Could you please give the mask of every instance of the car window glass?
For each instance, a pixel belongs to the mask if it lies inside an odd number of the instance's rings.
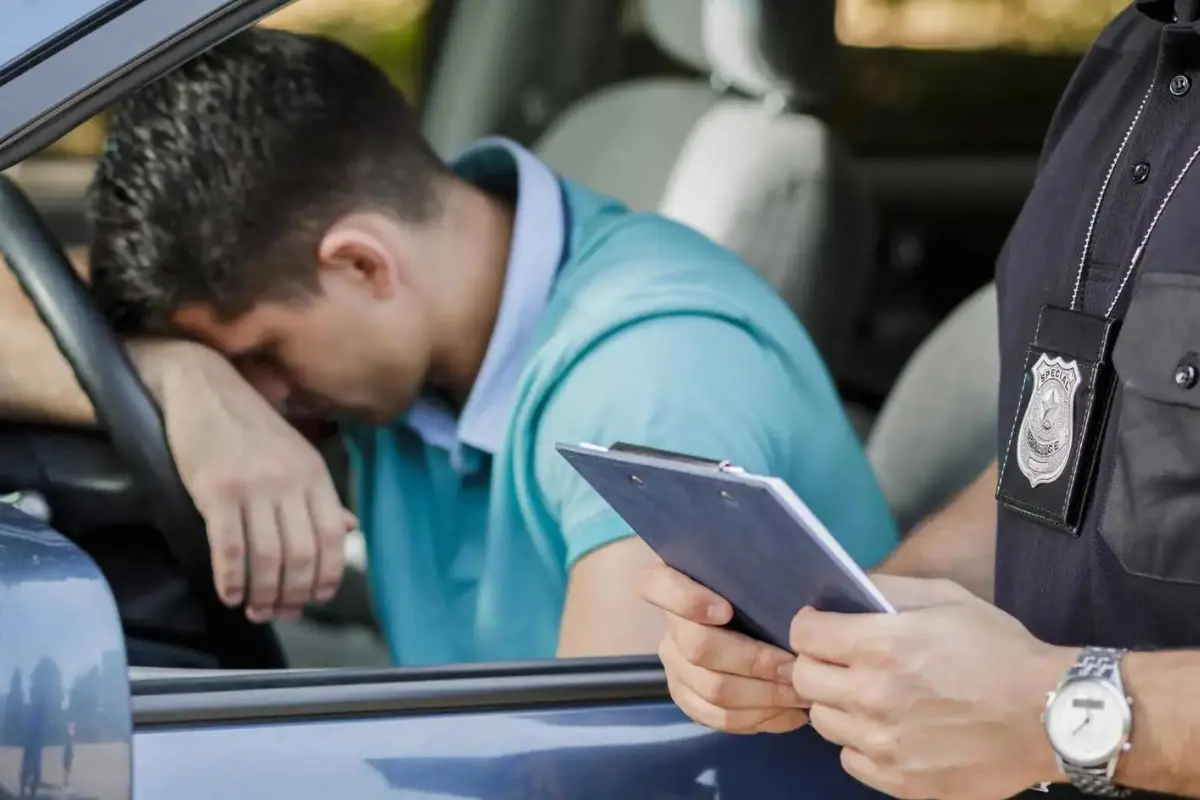
[[[31,52],[58,35],[63,34],[114,7],[125,0],[5,0],[4,24],[0,26],[0,74],[24,55]]]

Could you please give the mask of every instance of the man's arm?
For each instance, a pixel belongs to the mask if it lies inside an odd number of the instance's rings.
[[[696,317],[668,317],[628,327],[597,346],[569,372],[543,411],[536,440],[536,473],[539,492],[559,525],[569,570],[567,594],[560,626],[558,657],[653,654],[664,632],[662,615],[639,597],[638,584],[647,567],[658,560],[651,550],[554,449],[555,442],[611,444],[620,440],[667,450],[728,459],[753,472],[769,472],[768,439],[763,417],[788,412],[771,404],[772,382],[786,379],[747,332],[726,321]],[[760,387],[769,397],[757,396],[751,387]]]
[[[0,318],[4,325],[4,336],[0,337],[0,418],[16,421],[25,421],[81,427],[95,426],[96,418],[93,406],[52,336],[4,259],[0,256]],[[188,356],[201,351],[200,346],[185,343],[146,342],[129,345],[130,358],[150,392],[161,405],[166,402],[167,383],[176,384],[185,382]],[[87,282],[90,272],[86,256],[81,250],[70,250],[68,254],[70,262],[80,276]]]
[[[92,406],[76,380],[74,374],[6,263],[0,257],[0,317],[4,326],[4,335],[0,337],[0,417],[12,420],[22,420],[81,426],[95,424]],[[73,252],[70,260],[84,279],[88,275],[86,260],[79,252]]]
[[[661,611],[637,597],[637,581],[648,567],[659,559],[640,538],[629,536],[605,546],[582,558],[570,571],[558,646],[558,657],[581,657],[649,654],[655,651],[664,629]]]
[[[876,571],[899,576],[951,579],[983,599],[993,601],[997,515],[996,501],[994,497],[997,475],[997,465],[994,461],[978,478],[943,509],[925,520]]]
[[[358,523],[342,506],[320,454],[265,401],[220,354],[188,342],[163,340],[130,345],[130,358],[164,412],[167,437],[181,478],[205,521],[212,554],[215,586],[229,606],[245,604],[252,621],[298,615],[305,603],[330,599],[342,577],[343,538]],[[56,345],[6,264],[0,261],[0,316],[5,328],[0,340],[0,418],[70,425],[95,425],[94,410]],[[87,277],[85,261],[77,253],[72,261],[82,276]]]
[[[564,552],[570,573],[558,648],[559,656],[652,653],[664,631],[662,617],[640,598],[638,587],[647,567],[658,559],[553,448],[557,441],[609,444],[621,441],[730,460],[749,471],[766,475],[779,470],[779,459],[802,453],[816,464],[826,464],[844,448],[858,447],[851,432],[827,424],[827,411],[807,398],[823,396],[799,386],[775,354],[739,325],[712,318],[679,316],[654,320],[630,327],[604,341],[573,367],[545,407],[535,443],[537,488],[546,507],[558,524],[562,538],[549,546]],[[850,534],[871,537],[872,531],[855,531]]]

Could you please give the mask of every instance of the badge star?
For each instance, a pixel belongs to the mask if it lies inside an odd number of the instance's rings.
[[[1061,407],[1063,403],[1060,391],[1056,387],[1052,387],[1043,395],[1041,414],[1041,422],[1046,425],[1051,415]]]

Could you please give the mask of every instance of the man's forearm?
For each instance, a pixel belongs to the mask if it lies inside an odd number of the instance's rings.
[[[93,407],[52,337],[4,261],[0,258],[0,318],[4,322],[5,335],[0,338],[0,418],[65,425],[91,426],[97,423]],[[131,341],[127,347],[131,360],[151,394],[161,403],[170,383],[190,368],[189,357],[212,357],[212,352],[189,341]],[[71,262],[86,279],[86,260],[76,252]]]
[[[946,578],[957,582],[978,596],[991,601],[993,596],[996,532],[996,503],[994,496],[996,481],[996,465],[994,461],[979,477],[942,510],[932,515],[910,534],[897,549],[877,570],[883,573],[913,577]]]
[[[74,374],[7,265],[0,258],[0,317],[4,326],[4,336],[0,338],[0,417],[15,420],[27,420],[72,425],[92,425],[95,419],[91,404],[77,383]],[[72,260],[81,273],[87,272],[79,257]]]

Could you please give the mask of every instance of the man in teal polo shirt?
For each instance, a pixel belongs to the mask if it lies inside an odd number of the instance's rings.
[[[554,451],[555,442],[630,442],[715,457],[788,480],[861,564],[873,565],[896,543],[894,525],[825,369],[802,327],[778,296],[735,257],[689,229],[654,215],[631,213],[615,201],[558,177],[520,146],[502,139],[484,140],[447,166],[427,146],[402,98],[372,66],[335,43],[278,32],[255,30],[241,34],[147,88],[117,109],[92,191],[94,295],[123,334],[191,339],[193,343],[139,342],[134,356],[162,405],[180,470],[209,525],[219,587],[228,603],[245,601],[253,619],[268,619],[326,595],[338,556],[329,549],[348,524],[329,508],[329,487],[290,463],[312,464],[258,393],[294,411],[338,415],[351,454],[355,510],[365,531],[372,591],[393,659],[406,665],[654,651],[661,632],[659,618],[636,596],[637,577],[653,555]],[[166,366],[184,347],[188,368]],[[248,577],[235,557],[251,553]],[[184,420],[206,432],[189,435]],[[260,479],[268,463],[275,482]]]

